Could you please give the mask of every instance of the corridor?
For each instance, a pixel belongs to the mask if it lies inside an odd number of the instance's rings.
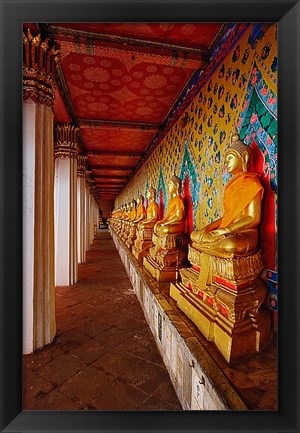
[[[79,281],[75,286],[60,287],[56,288],[56,313],[57,333],[53,342],[44,348],[24,357],[23,370],[23,410],[182,410],[181,406],[143,314],[142,309],[137,299],[108,231],[100,231],[87,254],[87,262],[79,265]]]

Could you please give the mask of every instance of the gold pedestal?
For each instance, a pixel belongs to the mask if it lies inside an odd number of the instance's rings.
[[[152,238],[153,232],[153,228],[146,229],[139,231],[137,231],[137,236],[134,242],[134,244],[132,248],[132,252],[133,254],[140,264],[143,264],[143,258],[148,255],[149,251],[149,250],[153,245]]]
[[[127,220],[125,220],[121,231],[120,233],[120,237],[123,242],[125,243],[127,239],[129,232],[130,227],[129,225],[129,221]]]
[[[137,224],[131,222],[129,227],[128,234],[126,242],[126,247],[127,245],[128,249],[132,249],[131,248],[136,238],[136,234]]]
[[[187,259],[188,247],[188,238],[186,234],[176,235],[169,235],[158,237],[154,233],[152,239],[154,246],[149,249],[149,253],[143,260],[143,264],[146,270],[159,282],[165,282],[176,281],[178,276],[178,270],[187,265],[188,263]]]
[[[261,251],[246,257],[224,258],[211,256],[212,278],[212,283],[202,288],[198,287],[199,269],[187,268],[180,270],[181,282],[170,285],[170,296],[176,301],[178,306],[195,324],[203,334],[206,339],[215,343],[227,362],[231,362],[244,356],[259,351],[267,343],[270,333],[271,320],[269,311],[262,305],[266,295],[267,289],[266,285],[260,278],[262,267]],[[192,251],[188,258],[192,257],[196,253]]]

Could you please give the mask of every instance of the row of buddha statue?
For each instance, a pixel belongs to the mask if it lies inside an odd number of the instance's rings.
[[[139,262],[158,283],[170,283],[170,296],[176,301],[177,305],[196,325],[207,339],[215,343],[225,358],[229,362],[261,349],[267,342],[270,332],[270,311],[263,305],[268,289],[262,277],[264,268],[262,252],[259,246],[259,226],[261,218],[261,204],[263,196],[263,190],[258,174],[249,172],[250,148],[242,142],[235,133],[225,155],[225,165],[232,177],[225,186],[223,203],[224,211],[223,217],[199,229],[195,230],[189,235],[186,231],[184,202],[181,193],[181,179],[174,174],[170,179],[168,185],[169,198],[167,210],[163,219],[159,219],[159,213],[156,201],[156,190],[151,186],[147,193],[148,205],[146,210],[141,196],[113,212],[110,221],[110,226]]]

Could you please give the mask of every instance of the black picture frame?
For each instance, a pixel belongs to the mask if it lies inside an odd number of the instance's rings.
[[[91,432],[200,432],[299,432],[299,417],[296,412],[299,406],[299,279],[297,269],[300,242],[298,225],[300,221],[299,208],[299,78],[300,12],[299,1],[212,0],[208,1],[192,0],[127,1],[83,0],[40,1],[0,0],[1,30],[1,145],[0,149],[1,201],[0,227],[1,263],[0,275],[1,279],[0,304],[1,308],[0,393],[0,422],[1,432]],[[22,22],[65,22],[70,21],[125,22],[185,22],[199,21],[238,22],[278,22],[279,60],[279,84],[278,88],[279,118],[279,231],[278,235],[279,307],[279,411],[200,411],[161,412],[101,411],[22,411],[22,79],[22,40],[21,36]]]

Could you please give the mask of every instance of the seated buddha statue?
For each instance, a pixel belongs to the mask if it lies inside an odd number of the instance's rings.
[[[146,212],[146,218],[139,222],[138,226],[138,230],[150,229],[154,229],[153,228],[156,223],[158,219],[159,210],[158,206],[156,202],[156,192],[155,188],[151,187],[148,188],[147,194],[148,204]]]
[[[156,191],[154,187],[149,187],[147,194],[148,204],[146,212],[146,217],[138,222],[136,233],[136,238],[133,246],[132,251],[134,255],[141,264],[143,258],[147,253],[149,249],[153,244],[152,242],[153,228],[156,223],[158,219],[159,211],[158,206],[156,202]]]
[[[168,185],[168,191],[171,197],[168,204],[166,215],[163,219],[157,222],[154,227],[154,233],[158,236],[164,236],[170,234],[181,234],[184,230],[185,226],[184,221],[184,204],[183,199],[180,194],[181,194],[181,179],[174,174],[171,178]]]
[[[178,269],[186,264],[188,239],[185,233],[185,211],[183,199],[181,195],[181,179],[174,174],[168,184],[168,190],[170,197],[165,217],[154,225],[152,239],[153,245],[149,250],[149,254],[144,258],[143,263],[145,267],[158,281],[163,282],[171,281],[176,279]]]
[[[250,148],[239,139],[238,135],[234,135],[230,146],[225,153],[225,164],[229,173],[233,175],[225,187],[223,203],[224,207],[224,212],[223,217],[191,233],[192,246],[204,252],[227,257],[238,255],[244,255],[249,254],[257,249],[258,243],[258,228],[261,217],[261,203],[263,195],[263,188],[260,182],[258,174],[248,172],[248,167],[250,155]]]
[[[131,227],[133,222],[136,217],[136,211],[137,213],[136,205],[136,201],[137,200],[133,199],[129,202],[128,209],[128,217],[125,226],[125,228],[123,233],[123,237],[122,238],[126,243],[130,232]]]
[[[125,234],[127,231],[128,223],[130,218],[130,214],[131,208],[130,202],[123,204],[122,220],[121,227],[119,234],[121,238],[122,239],[123,239]]]
[[[170,285],[170,296],[177,302],[177,306],[184,311],[208,340],[214,342],[226,360],[230,362],[261,349],[268,340],[270,332],[270,311],[265,307],[264,302],[267,292],[267,286],[262,276],[264,269],[263,255],[259,245],[259,234],[258,229],[261,217],[261,206],[263,191],[258,174],[249,172],[248,167],[250,156],[250,148],[242,142],[236,133],[225,153],[225,164],[232,177],[225,186],[223,200],[224,210],[223,217],[191,233],[191,244],[189,248],[188,258],[192,266],[180,270],[181,282]]]
[[[133,221],[134,224],[137,224],[143,220],[146,216],[146,210],[144,204],[144,199],[143,195],[139,195],[137,198],[136,203],[137,203],[136,216],[134,220]]]
[[[138,223],[144,219],[146,215],[146,211],[144,205],[144,198],[142,195],[138,196],[136,201],[137,207],[134,206],[133,211],[130,227],[126,243],[127,247],[130,249],[136,237],[136,231]]]

